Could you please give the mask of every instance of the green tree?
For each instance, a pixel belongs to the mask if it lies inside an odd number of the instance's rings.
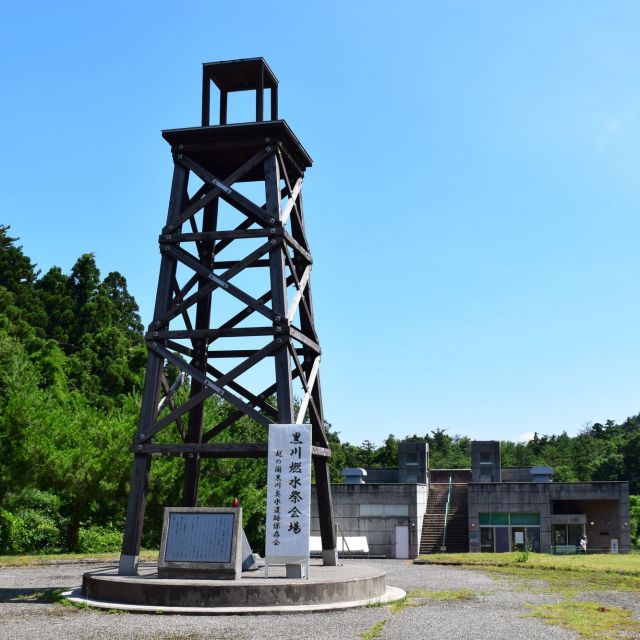
[[[636,548],[640,548],[640,495],[630,495],[630,532],[632,545]]]
[[[373,455],[373,466],[380,467],[396,467],[398,463],[398,441],[393,434],[389,434],[383,443],[381,447],[376,450]]]
[[[36,266],[23,252],[22,247],[14,245],[18,238],[9,237],[8,233],[9,227],[0,224],[0,313],[10,321],[3,323],[9,333],[23,338],[32,335],[43,335],[43,328],[46,321],[45,311],[39,297],[33,293],[38,274]]]
[[[47,319],[45,326],[47,337],[57,341],[66,352],[70,352],[70,334],[76,322],[76,305],[72,291],[70,278],[64,275],[60,267],[54,266],[36,283],[36,289],[40,297],[46,312]]]

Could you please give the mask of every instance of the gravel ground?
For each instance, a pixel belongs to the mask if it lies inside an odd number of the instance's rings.
[[[446,590],[471,589],[477,594],[473,599],[454,601],[425,601],[422,606],[408,607],[394,614],[386,607],[369,607],[329,613],[261,616],[176,616],[101,612],[46,602],[38,593],[44,590],[77,587],[85,571],[98,567],[79,564],[0,569],[0,640],[81,640],[110,638],[127,639],[151,638],[159,640],[296,640],[311,638],[326,640],[357,639],[377,622],[387,620],[379,636],[383,639],[428,639],[447,640],[486,637],[498,640],[575,639],[576,635],[522,616],[527,611],[525,606],[557,601],[557,597],[515,589],[512,580],[457,568],[433,565],[414,565],[409,561],[389,560],[365,561],[387,572],[387,583],[409,592],[415,589]],[[637,599],[623,593],[597,595],[598,600],[632,609],[639,615]],[[347,565],[364,561],[344,561]],[[587,599],[597,599],[592,592]]]

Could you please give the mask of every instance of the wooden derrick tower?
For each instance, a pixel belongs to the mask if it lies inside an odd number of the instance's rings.
[[[324,564],[337,563],[328,466],[329,444],[325,433],[319,371],[320,349],[314,323],[310,278],[312,259],[305,231],[301,188],[305,171],[312,160],[284,120],[278,120],[278,81],[264,59],[257,58],[203,64],[202,127],[166,130],[162,135],[171,146],[174,166],[167,220],[159,235],[161,262],[154,316],[146,334],[148,357],[139,424],[131,449],[134,455],[119,574],[136,575],[143,525],[149,471],[153,455],[184,457],[183,506],[197,506],[201,459],[215,457],[266,457],[268,424],[312,423],[313,455]],[[253,443],[220,443],[215,440],[219,434],[246,415],[264,426],[264,441]],[[229,93],[255,90],[255,121],[235,124],[226,123]],[[215,393],[234,408],[227,418],[204,429],[204,402]],[[210,126],[210,90],[212,81],[219,90],[219,124]],[[270,92],[271,119],[264,120],[264,93]],[[189,379],[188,393],[178,392],[181,382]],[[178,379],[168,380],[167,372],[178,370]],[[299,409],[294,409],[294,396],[302,399]]]

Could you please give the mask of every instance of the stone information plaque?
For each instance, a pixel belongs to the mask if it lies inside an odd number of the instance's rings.
[[[167,507],[165,510],[161,545],[158,566],[159,577],[191,578],[202,579],[239,579],[241,574],[242,556],[242,508],[199,508]]]
[[[234,514],[226,513],[174,513],[169,514],[169,527],[167,535],[167,543],[165,551],[165,561],[174,562],[197,562],[230,563],[232,554]]]

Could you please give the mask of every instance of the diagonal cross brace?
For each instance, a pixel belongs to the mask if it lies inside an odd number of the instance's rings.
[[[217,196],[222,198],[227,202],[262,226],[272,226],[280,222],[270,215],[264,210],[240,193],[232,188],[184,154],[176,156],[177,161],[197,175],[201,180],[212,185],[217,192]],[[271,154],[265,154],[265,158]]]
[[[217,394],[264,426],[268,426],[270,420],[257,411],[249,404],[243,401],[230,391],[219,386],[213,382],[204,374],[199,370],[176,356],[157,342],[150,342],[146,345],[156,353],[172,363],[180,369],[185,371],[193,378],[200,382],[205,389],[208,389]]]
[[[182,312],[182,310],[188,308],[220,286],[217,282],[210,282],[202,287],[195,293],[175,305],[151,324],[150,331],[166,325],[174,318]],[[253,262],[272,249],[271,240],[259,247],[245,258],[216,278],[225,283],[246,268]],[[168,252],[176,247],[167,246],[164,250]]]
[[[166,253],[195,271],[204,278],[209,279],[214,286],[211,290],[212,291],[216,288],[221,288],[267,318],[272,321],[279,321],[281,318],[269,308],[231,283],[224,276],[216,276],[213,272],[203,265],[193,256],[188,252],[180,247],[174,246],[170,246],[165,249]],[[275,246],[281,244],[275,237],[269,241],[270,249]]]
[[[167,224],[162,233],[167,234],[178,228],[188,219],[194,215],[207,204],[212,201],[222,193],[222,189],[230,189],[230,186],[239,180],[254,167],[261,162],[267,157],[273,153],[273,149],[267,146],[256,154],[231,174],[224,180],[219,180],[210,173],[211,178],[215,179],[215,183],[210,180],[205,180],[195,171],[194,171],[205,183],[188,203],[186,208],[180,212],[176,219]],[[175,160],[189,169],[187,162],[193,162],[187,158],[184,154],[176,154]],[[195,198],[208,187],[211,189],[195,200]],[[206,171],[194,163],[193,164],[203,171]]]

